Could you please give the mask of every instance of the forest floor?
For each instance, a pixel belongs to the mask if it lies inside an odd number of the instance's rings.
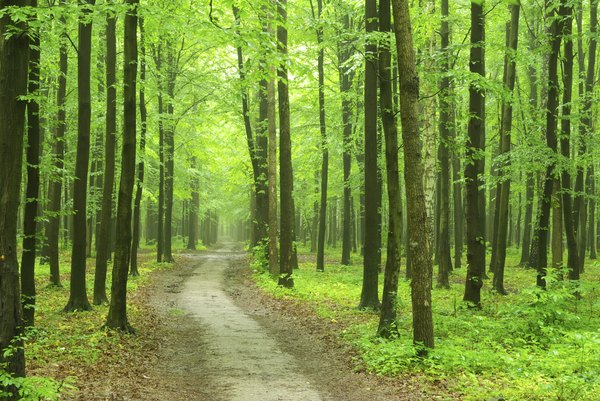
[[[117,364],[96,365],[95,371],[79,376],[77,400],[139,400],[276,401],[322,401],[424,400],[416,381],[387,378],[356,370],[355,355],[350,346],[339,338],[339,327],[317,316],[308,308],[283,300],[275,300],[261,291],[253,281],[246,253],[238,250],[234,244],[224,244],[220,249],[179,255],[176,268],[155,271],[150,283],[136,295],[135,304],[147,309],[144,313],[150,323],[138,333],[140,349],[127,352],[127,356]]]

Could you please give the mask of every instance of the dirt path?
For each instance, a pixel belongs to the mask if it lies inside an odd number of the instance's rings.
[[[155,356],[155,361],[143,376],[144,385],[136,386],[133,393],[125,389],[110,400],[237,401],[330,401],[419,400],[432,399],[421,393],[416,384],[405,380],[387,379],[353,371],[352,355],[337,338],[335,327],[329,327],[308,311],[285,302],[275,301],[261,293],[251,281],[245,253],[237,250],[235,244],[225,244],[221,249],[197,254],[181,255],[176,269],[159,272],[155,277],[156,284],[151,288],[150,302],[162,323],[158,330],[162,340]]]

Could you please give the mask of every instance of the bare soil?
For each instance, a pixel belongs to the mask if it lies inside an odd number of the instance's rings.
[[[265,401],[317,401],[432,400],[440,397],[423,391],[416,378],[384,378],[364,372],[351,348],[339,338],[341,328],[338,324],[317,317],[310,307],[288,300],[275,300],[261,292],[252,281],[246,254],[233,244],[225,244],[221,249],[180,255],[176,268],[154,272],[153,283],[138,295],[135,303],[146,310],[148,321],[139,333],[140,349],[127,353],[127,358],[116,366],[100,366],[88,379],[76,399],[81,400]]]

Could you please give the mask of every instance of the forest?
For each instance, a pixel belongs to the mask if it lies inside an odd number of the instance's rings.
[[[43,0],[0,0],[0,400],[373,400],[600,400],[600,263],[597,258],[600,236],[597,187],[599,125],[598,0]]]

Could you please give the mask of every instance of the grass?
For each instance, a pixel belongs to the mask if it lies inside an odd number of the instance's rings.
[[[259,286],[276,297],[290,298],[310,304],[322,318],[346,321],[342,335],[345,340],[353,344],[361,355],[364,368],[382,375],[417,375],[432,385],[443,383],[448,390],[448,399],[481,400],[503,398],[507,400],[545,400],[592,401],[600,399],[600,264],[595,261],[587,261],[586,270],[579,283],[558,280],[556,275],[550,278],[548,291],[541,291],[535,287],[535,271],[518,267],[519,251],[511,248],[508,253],[505,286],[510,295],[502,296],[492,291],[489,279],[483,284],[481,309],[468,308],[462,301],[466,269],[456,269],[451,276],[451,290],[433,289],[433,307],[436,347],[426,358],[417,357],[412,342],[410,291],[409,283],[402,279],[399,286],[398,315],[399,336],[388,341],[375,337],[378,320],[376,313],[357,310],[362,280],[362,265],[356,256],[352,266],[339,266],[339,250],[330,250],[324,273],[318,273],[312,255],[300,250],[300,269],[294,273],[296,287],[291,290],[280,288],[265,274],[255,274]]]

